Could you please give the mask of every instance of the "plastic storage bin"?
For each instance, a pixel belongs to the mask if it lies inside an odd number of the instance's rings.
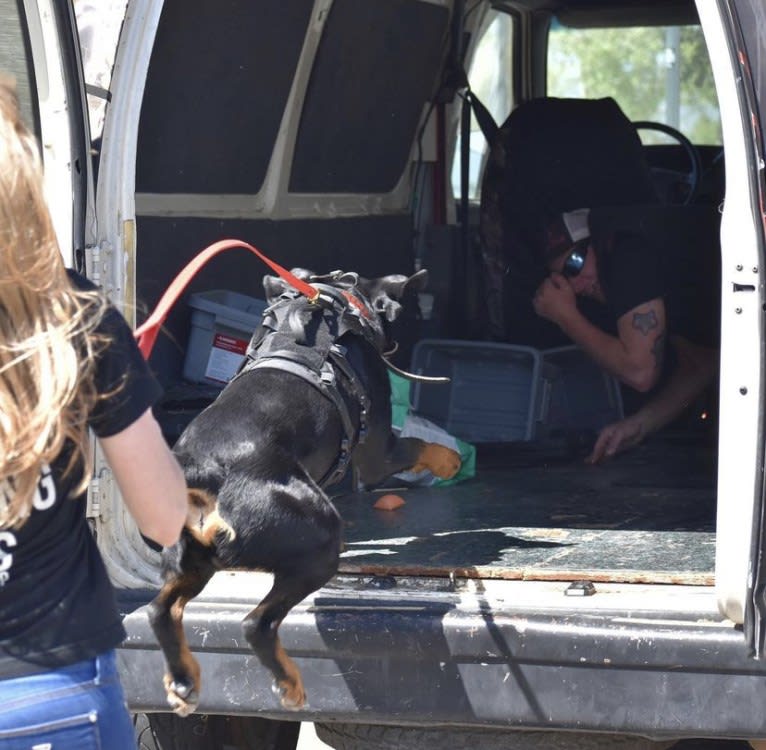
[[[196,383],[208,383],[222,388],[235,373],[243,359],[252,334],[261,321],[267,303],[263,300],[226,290],[212,290],[207,292],[191,294],[189,304],[192,309],[190,336],[182,374],[184,379]]]
[[[577,346],[566,346],[541,351],[540,385],[538,389],[539,409],[534,432],[535,437],[542,438],[560,432],[588,430],[597,430],[609,423],[623,418],[624,414],[620,387],[618,381],[600,368]]]
[[[456,340],[424,339],[413,348],[412,371],[419,374],[450,377],[450,384],[413,383],[413,411],[437,424],[455,436],[472,443],[505,442],[532,439],[541,359],[539,351],[533,348],[506,344]]]

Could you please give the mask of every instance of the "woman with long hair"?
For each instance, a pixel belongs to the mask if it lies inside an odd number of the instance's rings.
[[[13,85],[0,78],[0,747],[104,748],[119,750],[137,746],[116,671],[114,650],[125,635],[110,582],[85,517],[85,497],[93,462],[89,436],[93,430],[120,488],[122,498],[142,533],[162,545],[170,545],[178,539],[186,514],[186,489],[183,475],[150,410],[162,392],[142,359],[127,323],[90,282],[65,267],[44,196],[39,145],[21,121]]]

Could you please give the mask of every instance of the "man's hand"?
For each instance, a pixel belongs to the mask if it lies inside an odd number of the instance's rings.
[[[568,280],[562,274],[554,272],[544,280],[537,290],[533,299],[533,306],[536,313],[540,316],[560,326],[564,320],[570,319],[577,306],[575,292]]]
[[[640,443],[645,436],[645,427],[641,418],[637,415],[633,415],[618,422],[605,426],[600,432],[591,454],[584,460],[588,463],[596,464]]]

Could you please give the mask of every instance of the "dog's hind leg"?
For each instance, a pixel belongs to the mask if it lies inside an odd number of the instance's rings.
[[[305,704],[305,690],[299,669],[285,651],[278,636],[278,628],[284,618],[293,606],[326,583],[333,575],[337,566],[337,562],[323,574],[317,575],[316,570],[309,575],[304,571],[296,571],[275,573],[273,586],[270,591],[253,611],[247,615],[242,624],[245,637],[263,664],[272,674],[275,680],[274,689],[278,694],[284,708],[298,710]]]
[[[188,646],[182,623],[184,608],[188,602],[200,593],[215,571],[210,558],[210,550],[190,539],[181,541],[183,548],[180,571],[175,570],[167,575],[166,580],[159,593],[149,606],[149,621],[166,660],[166,672],[163,679],[168,702],[177,715],[186,716],[195,710],[199,699],[200,685],[200,669]]]
[[[410,437],[399,438],[391,434],[384,448],[366,444],[358,448],[354,460],[354,466],[358,473],[358,479],[365,486],[373,486],[391,475],[407,470],[417,472],[428,470],[437,477],[448,479],[455,475],[460,468],[461,462],[460,455],[455,451],[445,446],[434,443],[428,443],[418,438]],[[380,460],[380,453],[383,453],[383,461]]]

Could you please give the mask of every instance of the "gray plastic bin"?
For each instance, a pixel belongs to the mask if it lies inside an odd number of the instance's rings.
[[[252,333],[260,323],[267,303],[263,300],[226,290],[212,290],[207,292],[191,294],[189,304],[192,310],[190,335],[182,374],[184,379],[196,383],[207,383],[223,387],[237,370],[244,356]]]
[[[506,344],[457,340],[425,339],[414,346],[412,360],[412,372],[435,376],[448,376],[452,381],[448,384],[430,384],[415,382],[413,389],[413,411],[437,424],[455,436],[472,443],[526,440],[532,439],[540,364],[540,352],[533,348]]]
[[[577,431],[592,429],[597,430],[609,423],[622,419],[624,415],[620,386],[615,378],[597,366],[583,350],[575,346],[566,346],[541,351],[540,386],[538,390],[539,407],[534,432],[535,437],[543,438],[559,432]]]

